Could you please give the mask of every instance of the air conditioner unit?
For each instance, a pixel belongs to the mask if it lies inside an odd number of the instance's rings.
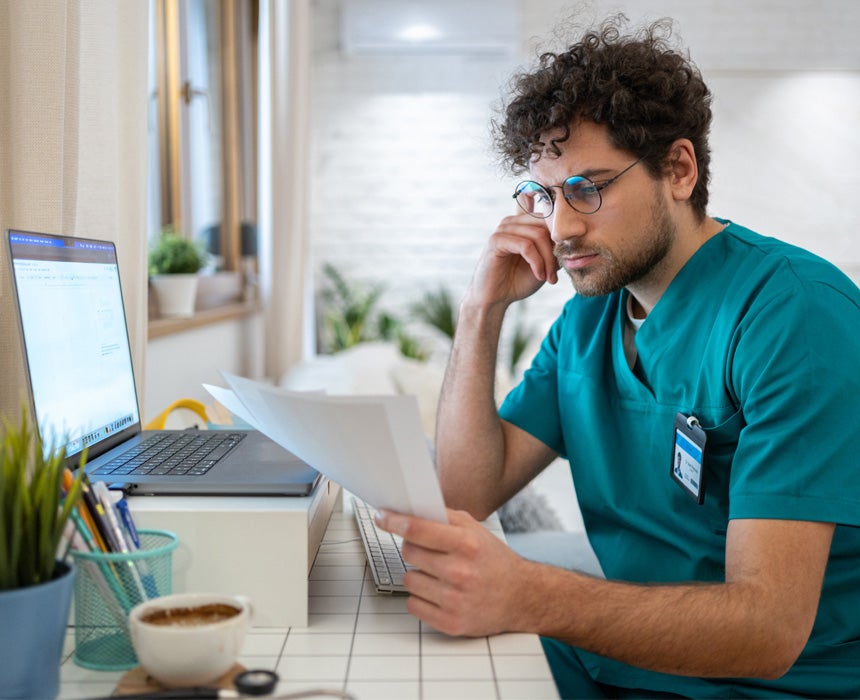
[[[512,54],[518,50],[520,39],[520,0],[346,0],[342,0],[341,29],[341,46],[345,53],[483,53]]]

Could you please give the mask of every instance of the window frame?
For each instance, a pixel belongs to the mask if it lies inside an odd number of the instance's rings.
[[[217,109],[220,120],[220,203],[219,270],[243,273],[250,266],[256,269],[256,250],[243,250],[242,234],[243,222],[256,224],[257,218],[257,58],[259,7],[258,0],[219,0],[217,24],[219,65],[218,105],[210,104],[210,109]],[[194,186],[189,177],[187,136],[182,134],[189,120],[183,118],[183,110],[188,108],[190,100],[201,95],[189,81],[183,78],[182,51],[184,11],[183,0],[150,0],[154,18],[155,86],[159,162],[158,173],[150,173],[151,179],[157,176],[161,210],[151,223],[150,240],[168,226],[192,238],[188,213],[189,191]]]

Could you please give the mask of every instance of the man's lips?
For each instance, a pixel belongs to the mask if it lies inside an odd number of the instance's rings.
[[[598,254],[571,254],[569,255],[559,255],[558,258],[562,266],[567,270],[574,270],[581,269],[587,266],[597,258],[598,258]]]

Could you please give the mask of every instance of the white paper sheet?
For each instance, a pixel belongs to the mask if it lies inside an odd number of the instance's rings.
[[[422,427],[416,398],[412,396],[328,396],[319,392],[293,392],[227,373],[222,373],[230,389],[203,384],[211,395],[233,413],[375,508],[385,508],[443,522],[447,521],[444,503]]]
[[[212,396],[232,414],[258,431],[263,432],[251,413],[246,409],[242,403],[236,396],[232,390],[223,387],[211,385],[203,383],[202,387],[208,391]]]

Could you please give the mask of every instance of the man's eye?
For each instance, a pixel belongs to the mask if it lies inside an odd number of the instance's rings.
[[[568,179],[564,184],[564,191],[565,195],[568,199],[573,198],[590,196],[598,192],[598,189],[594,182],[584,177],[576,176]]]

